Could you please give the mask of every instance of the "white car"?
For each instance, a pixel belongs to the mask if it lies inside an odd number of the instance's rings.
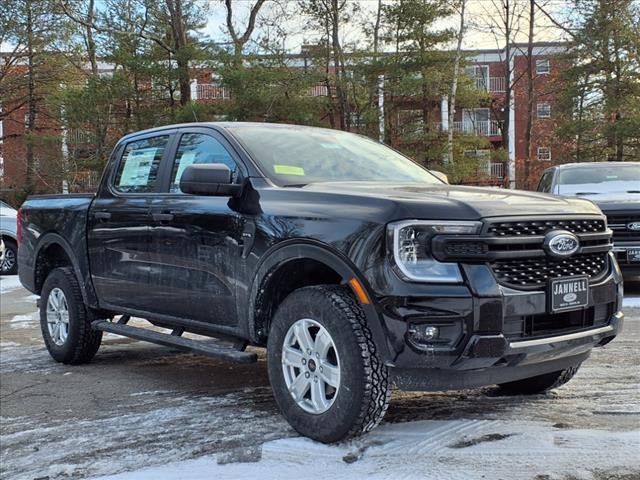
[[[0,252],[0,275],[12,275],[17,274],[17,253],[18,249],[17,242],[17,211],[4,202],[0,201],[0,238],[5,248],[0,247],[3,252]]]

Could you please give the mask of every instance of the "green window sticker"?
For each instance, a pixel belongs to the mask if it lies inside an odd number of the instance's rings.
[[[300,167],[285,165],[274,165],[273,167],[276,174],[286,175],[303,176],[305,175],[304,169]]]

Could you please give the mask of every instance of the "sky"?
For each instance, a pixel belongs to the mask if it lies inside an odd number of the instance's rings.
[[[467,10],[466,15],[467,29],[463,44],[463,49],[490,49],[502,47],[504,43],[491,32],[492,25],[499,20],[499,11],[501,0],[467,0]],[[288,31],[294,33],[288,38],[283,40],[285,48],[294,53],[299,52],[301,43],[313,43],[317,35],[305,30],[303,20],[293,15],[279,15],[267,1],[258,20],[274,19]],[[373,24],[378,0],[346,0],[351,3],[357,3],[361,9],[360,21],[344,26],[342,34],[342,44],[352,43],[362,45],[365,37],[360,26],[362,20]],[[222,1],[210,0],[209,19],[203,33],[217,41],[228,41],[225,31],[226,12]],[[541,13],[537,13],[535,41],[555,41],[565,39],[563,31],[555,26]],[[238,31],[244,27],[251,7],[256,1],[253,0],[235,0],[234,21]],[[566,0],[539,0],[538,3],[559,19],[566,18],[571,2]],[[528,26],[528,0],[510,0],[516,4],[521,17],[521,33],[515,37],[517,41],[526,42]],[[437,24],[436,28],[452,28],[457,30],[459,25],[459,16],[456,15]],[[257,29],[253,37],[254,41],[260,34],[269,33],[267,29]],[[297,2],[291,0],[289,8],[293,8]]]
[[[279,38],[279,44],[292,53],[299,53],[301,44],[317,42],[318,35],[308,29],[303,19],[293,12],[298,0],[290,0],[283,2],[287,11],[283,12],[268,0],[264,5],[258,18],[258,26],[252,38],[254,42],[261,36],[268,35],[272,38],[277,38],[275,25],[290,33],[286,38]],[[499,19],[499,11],[502,0],[467,0],[466,22],[467,26],[463,44],[464,49],[488,49],[503,48],[504,42],[491,32],[491,28]],[[350,4],[359,6],[360,12],[357,20],[342,26],[341,36],[343,45],[353,44],[365,48],[362,23],[373,24],[378,0],[347,0]],[[217,42],[230,41],[225,29],[226,11],[222,0],[203,0],[208,3],[206,25],[201,31],[203,35]],[[535,41],[552,41],[565,39],[563,32],[540,13],[537,13]],[[238,31],[243,33],[250,9],[256,0],[233,0],[234,10],[234,22]],[[537,0],[538,4],[542,5],[558,19],[570,17],[571,0]],[[516,40],[520,42],[527,42],[528,4],[530,0],[510,0],[522,14],[521,31]],[[458,29],[459,17],[455,15],[438,23],[435,28],[449,28]],[[0,51],[8,51],[12,46],[8,44],[1,44]],[[265,21],[272,26],[264,26]],[[386,4],[393,0],[385,0]]]

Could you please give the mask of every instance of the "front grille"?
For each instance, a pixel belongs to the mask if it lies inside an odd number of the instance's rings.
[[[613,232],[614,243],[617,241],[640,241],[640,231],[633,231],[628,229],[628,225],[631,223],[640,223],[640,213],[631,213],[629,214],[611,214],[607,215],[609,227]]]
[[[547,257],[501,260],[489,263],[499,282],[504,285],[519,289],[530,289],[545,288],[548,278],[567,277],[582,275],[588,275],[593,283],[605,275],[608,271],[607,252],[585,254],[577,254],[565,259],[554,259]]]
[[[493,223],[487,230],[490,235],[503,237],[506,236],[536,236],[544,235],[551,230],[557,229],[570,231],[575,234],[588,233],[604,232],[606,228],[604,220],[600,219],[569,219],[565,220],[557,219],[552,220],[510,221]]]
[[[571,332],[607,325],[614,310],[614,303],[603,303],[584,309],[552,314],[544,314],[521,316],[511,316],[504,319],[503,331],[506,337],[510,339],[542,337],[571,331]]]
[[[476,256],[485,254],[488,250],[488,246],[482,242],[458,240],[447,242],[444,248],[446,254],[453,257],[464,256]]]

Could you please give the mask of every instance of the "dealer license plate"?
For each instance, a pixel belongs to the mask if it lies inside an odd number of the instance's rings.
[[[632,263],[636,263],[636,262],[640,263],[640,248],[629,248],[631,249],[627,249],[627,260]]]
[[[556,278],[549,281],[548,293],[550,300],[550,308],[551,312],[555,312],[579,309],[587,306],[589,299],[589,278],[586,276],[576,276],[572,277]]]

